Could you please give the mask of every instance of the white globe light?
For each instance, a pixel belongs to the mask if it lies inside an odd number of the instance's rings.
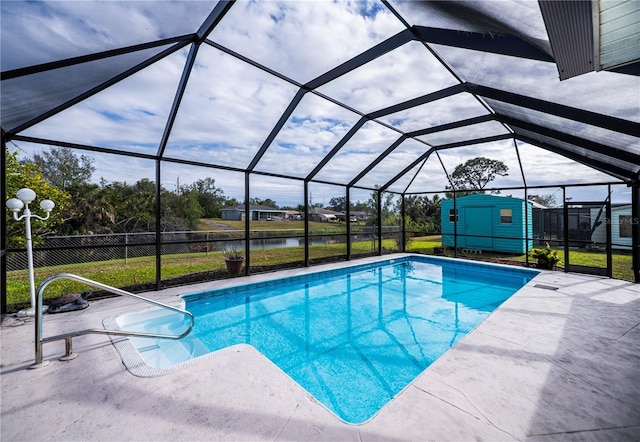
[[[19,190],[18,190],[17,194],[16,194],[18,198],[19,199],[26,204],[28,204],[32,202],[32,201],[36,199],[36,192],[31,189],[27,188],[23,188]]]
[[[55,206],[54,202],[48,199],[44,199],[40,204],[40,206],[42,210],[48,213],[52,211]]]
[[[12,199],[7,200],[6,205],[8,209],[12,212],[17,212],[21,210],[24,206],[24,203],[20,200],[16,198],[12,198]]]

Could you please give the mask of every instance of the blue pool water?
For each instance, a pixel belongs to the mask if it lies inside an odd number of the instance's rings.
[[[417,256],[413,256],[342,269],[206,292],[185,295],[186,307],[196,317],[193,332],[181,342],[161,340],[137,339],[135,344],[148,365],[165,366],[237,344],[250,344],[272,361],[323,404],[346,422],[359,423],[366,421],[440,356],[481,322],[503,302],[535,276],[535,271]],[[173,319],[128,322],[122,328],[171,332],[171,326],[181,328]]]

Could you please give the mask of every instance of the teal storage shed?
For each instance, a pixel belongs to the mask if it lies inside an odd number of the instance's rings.
[[[457,216],[454,212],[454,199],[442,200],[441,206],[442,242],[444,246],[455,247],[454,234],[457,234],[457,248],[499,252],[520,253],[527,253],[533,246],[533,240],[526,241],[525,237],[533,238],[532,203],[526,203],[523,199],[481,194],[473,194],[455,199],[455,204]]]

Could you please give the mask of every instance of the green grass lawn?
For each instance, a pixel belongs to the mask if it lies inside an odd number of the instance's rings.
[[[569,258],[571,263],[575,265],[598,267],[606,267],[606,253],[603,251],[579,249],[571,249]],[[614,251],[612,255],[612,272],[615,279],[633,281],[632,256],[630,252]],[[441,246],[441,240],[439,235],[412,238],[407,250],[412,252],[430,254],[434,253],[433,248]],[[526,262],[526,254],[515,255],[492,253],[484,252],[478,255],[474,254],[464,255],[459,253],[457,257],[479,260],[497,260],[506,262],[521,263]],[[564,268],[564,249],[560,247],[553,247],[552,250],[556,250],[560,259],[557,267]],[[444,253],[448,256],[453,256],[453,249],[449,249]],[[529,262],[535,265],[535,260],[530,258]]]
[[[95,262],[35,268],[36,285],[48,277],[61,273],[73,273],[115,287],[128,287],[145,284],[154,283],[156,278],[156,268],[155,257],[134,258]],[[161,256],[162,280],[205,272],[216,272],[217,277],[228,277],[221,251],[168,255]],[[304,259],[304,247],[275,248],[251,251],[251,266],[263,268],[276,267],[284,264],[301,263]],[[27,305],[29,301],[28,274],[25,270],[7,272],[7,303],[9,311],[15,311]],[[441,247],[441,237],[436,235],[411,238],[407,247],[408,252],[427,254],[434,254],[434,247]],[[69,280],[60,280],[51,284],[45,293],[45,299],[51,299],[65,294],[85,291],[91,288]],[[595,251],[572,250],[570,257],[572,264],[603,266],[607,257],[603,252]],[[346,255],[346,244],[329,244],[309,247],[309,254],[312,261],[326,258]],[[631,254],[618,253],[613,256],[613,272],[614,278],[632,281]],[[478,260],[498,260],[502,262],[525,263],[526,255],[512,255],[484,253],[480,255],[458,256]],[[352,256],[377,253],[377,245],[371,241],[352,242]],[[386,252],[397,251],[397,245],[394,240],[383,240],[382,246]],[[287,227],[297,222],[263,221],[267,225]],[[453,257],[453,250],[445,250],[445,255]],[[559,256],[563,259],[563,250],[559,249]],[[325,228],[328,223],[316,223]],[[565,265],[561,260],[559,267]]]
[[[269,231],[276,230],[287,231],[296,230],[300,232],[300,235],[304,235],[304,221],[296,221],[280,220],[268,221],[265,220],[261,221],[250,221],[250,231]],[[346,224],[341,222],[321,222],[309,221],[309,228],[310,234],[342,234],[346,233]],[[222,225],[232,229],[244,231],[245,225],[244,221],[236,221],[217,219],[201,219],[198,228],[199,230],[204,231],[217,230]],[[352,228],[361,226],[362,224],[352,223]]]
[[[71,273],[115,287],[127,287],[156,282],[155,257],[129,258],[125,263],[124,259],[35,268],[36,285],[46,278],[61,273]],[[195,273],[216,271],[220,272],[221,277],[227,276],[222,251],[167,255],[163,255],[161,262],[163,280],[169,279]],[[275,248],[253,251],[251,257],[251,266],[267,267],[304,261],[304,246],[284,248]],[[8,310],[13,311],[23,307],[29,302],[29,287],[28,274],[26,270],[7,272],[7,306],[17,306]],[[82,292],[91,288],[71,280],[58,280],[48,285],[44,298],[46,300],[70,293]],[[346,244],[328,244],[309,247],[310,259],[319,259],[346,254]],[[372,252],[372,243],[367,241],[352,244],[352,255]],[[383,246],[389,250],[394,250],[395,241],[383,241]]]

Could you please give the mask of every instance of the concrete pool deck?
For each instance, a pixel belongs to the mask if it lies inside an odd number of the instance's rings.
[[[543,272],[507,301],[484,322],[432,365],[368,422],[360,425],[345,424],[322,406],[277,367],[252,348],[223,352],[179,371],[158,377],[137,377],[128,372],[108,335],[92,335],[75,338],[72,345],[79,357],[66,363],[57,359],[64,354],[64,341],[49,342],[43,346],[48,366],[33,370],[27,368],[34,362],[34,319],[4,318],[1,329],[1,396],[0,440],[9,441],[62,440],[154,441],[183,440],[321,440],[325,441],[414,440],[522,440],[533,441],[640,440],[640,284],[585,275]],[[43,336],[91,328],[103,328],[103,321],[128,312],[146,309],[146,305],[133,299],[115,298],[92,301],[89,309],[44,317]],[[174,288],[142,295],[176,306],[179,294],[337,267],[342,263]],[[350,262],[355,265],[373,260],[364,259]]]

